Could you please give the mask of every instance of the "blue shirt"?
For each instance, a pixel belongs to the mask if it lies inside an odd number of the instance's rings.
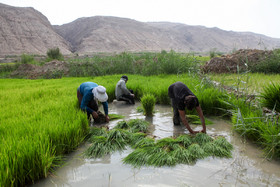
[[[87,106],[92,99],[93,101],[94,97],[92,91],[92,89],[98,86],[96,83],[92,82],[85,82],[80,85],[80,92],[83,96],[83,99],[82,99],[80,108],[84,111],[87,111],[88,114],[92,114],[93,110]],[[108,102],[106,101],[107,102],[102,102],[103,107],[105,115],[108,115]]]

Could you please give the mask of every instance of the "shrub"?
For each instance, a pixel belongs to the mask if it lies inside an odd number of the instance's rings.
[[[63,56],[60,52],[59,48],[57,47],[58,48],[49,49],[47,52],[48,59],[51,60],[55,59],[59,60],[63,60]]]
[[[34,62],[34,57],[30,55],[24,54],[21,55],[21,59],[20,63],[23,64],[29,64]]]

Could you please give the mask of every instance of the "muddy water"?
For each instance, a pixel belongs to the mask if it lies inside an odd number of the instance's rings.
[[[231,125],[222,120],[216,119],[211,119],[215,124],[207,126],[207,133],[211,135],[223,135],[234,145],[233,158],[228,159],[224,158],[215,158],[209,157],[198,161],[193,165],[178,165],[174,167],[163,167],[159,168],[147,167],[143,167],[139,169],[135,169],[128,165],[122,164],[122,159],[132,151],[131,149],[121,152],[117,152],[100,159],[85,159],[80,155],[88,146],[87,144],[82,146],[74,153],[70,155],[64,166],[55,171],[56,172],[46,179],[42,180],[33,186],[38,187],[60,186],[83,187],[100,186],[121,187],[125,186],[129,187],[138,186],[144,187],[159,186],[163,187],[176,186],[205,186],[209,187],[214,186],[280,186],[280,163],[276,162],[266,161],[262,156],[262,151],[255,146],[243,140],[239,135],[232,132]],[[126,120],[138,118],[148,120],[151,124],[149,132],[157,138],[162,138],[189,132],[183,127],[174,127],[172,123],[172,110],[170,106],[155,106],[156,114],[151,118],[147,118],[136,111],[137,104],[132,106],[121,103],[113,103],[109,105],[109,112],[112,113],[124,115]],[[109,122],[109,127],[113,128],[119,120]],[[198,130],[202,127],[193,125],[192,128]]]

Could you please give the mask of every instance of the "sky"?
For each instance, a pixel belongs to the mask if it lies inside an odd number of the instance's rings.
[[[0,3],[18,7],[33,7],[47,17],[52,25],[60,25],[69,23],[81,17],[104,16],[112,16],[132,19],[143,22],[159,22],[164,21],[180,23],[191,25],[199,25],[211,28],[214,27],[229,31],[246,32],[252,32],[276,38],[280,38],[280,0],[0,0]]]

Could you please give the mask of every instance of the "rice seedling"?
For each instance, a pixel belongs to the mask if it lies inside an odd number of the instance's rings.
[[[140,141],[146,137],[146,134],[144,133],[138,132],[140,133],[132,133],[130,144],[132,146],[136,145]],[[138,146],[134,147],[134,148],[138,148],[136,147]]]
[[[181,163],[182,164],[190,164],[194,162],[195,161],[193,157],[190,156],[190,154],[189,150],[184,147],[178,147],[175,149],[170,153],[172,157],[176,160],[177,160],[177,164]]]
[[[220,136],[216,138],[213,142],[214,145],[217,146],[218,146],[226,150],[226,151],[230,151],[229,152],[233,150],[233,145],[228,142],[225,138],[226,137]]]
[[[147,116],[152,116],[153,114],[154,107],[156,102],[156,99],[154,95],[150,94],[146,94],[142,97],[141,98],[141,103],[143,107],[144,111],[144,114]]]
[[[92,127],[89,132],[87,136],[87,138],[89,138],[93,136],[102,136],[106,137],[108,132],[108,130],[104,127],[101,128],[97,127]]]
[[[148,161],[151,156],[151,153],[158,151],[158,148],[154,147],[148,147],[144,148],[140,148],[136,149],[131,153],[123,159],[123,163],[125,164],[129,164],[133,166],[138,168],[143,166],[147,165]]]
[[[100,158],[112,152],[112,147],[110,143],[106,137],[100,136],[93,136],[91,139],[93,143],[90,145],[88,149],[84,152],[84,156],[88,157],[89,158]]]
[[[110,118],[111,122],[113,120],[119,119],[123,119],[125,117],[123,115],[115,114],[108,114]]]
[[[189,152],[190,156],[191,159],[194,160],[205,158],[207,155],[204,151],[200,146],[199,144],[194,143],[192,144],[187,148]]]
[[[141,148],[150,147],[155,145],[155,141],[154,139],[149,137],[144,137],[146,138],[143,138],[138,141],[134,144],[133,143],[132,148]]]
[[[209,142],[212,142],[213,140],[213,138],[212,138],[208,135],[204,133],[199,133],[195,135],[192,140],[194,144],[195,143],[196,143],[200,145],[200,146],[205,144]]]
[[[133,119],[128,121],[128,125],[130,129],[129,130],[134,133],[137,132],[145,132],[143,133],[147,132],[149,124],[150,123],[146,121],[141,119]]]
[[[124,121],[119,121],[115,127],[113,128],[116,129],[128,129],[129,127],[126,121],[122,120]]]
[[[165,138],[162,139],[158,140],[157,139],[156,146],[157,146],[161,148],[163,148],[170,151],[171,150],[175,150],[173,149],[177,146],[176,145],[178,146],[178,142],[174,139],[169,137]]]
[[[199,124],[200,126],[201,122],[199,116],[195,115],[192,115],[188,114],[187,116],[186,114],[186,118],[187,118],[189,123],[194,124]],[[213,124],[213,122],[206,118],[205,119],[205,125]]]
[[[124,150],[127,145],[129,144],[131,137],[131,133],[128,132],[128,131],[120,129],[113,129],[111,130],[110,130],[107,137],[107,141],[110,142],[110,143],[113,147],[114,145],[113,150]]]
[[[147,165],[152,166],[158,167],[167,166],[175,166],[177,163],[177,159],[170,154],[170,151],[162,148],[160,148],[159,151],[158,151],[150,156],[147,161]]]
[[[186,148],[192,144],[192,139],[190,135],[182,135],[178,136],[175,140],[176,141]]]

